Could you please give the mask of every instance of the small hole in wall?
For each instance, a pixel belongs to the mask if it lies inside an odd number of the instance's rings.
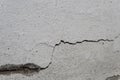
[[[109,2],[112,3],[112,1]]]
[[[38,52],[36,49],[36,54]]]
[[[9,50],[11,48],[6,48]]]

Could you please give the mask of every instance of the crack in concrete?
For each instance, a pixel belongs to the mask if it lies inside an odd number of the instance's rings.
[[[108,77],[104,80],[119,80],[120,79],[120,75],[114,75],[112,76]]]
[[[16,64],[8,64],[0,66],[0,74],[2,75],[6,75],[7,74],[8,75],[17,73],[27,75],[38,72],[41,70],[43,70],[47,68],[48,68],[51,63],[51,62],[47,65],[49,66],[43,67],[45,68],[38,66],[40,65],[37,65],[33,63],[20,64],[14,65]]]
[[[0,74],[6,74],[17,73],[21,73],[21,74],[25,73],[30,74],[28,73],[38,72],[42,70],[44,70],[48,68],[50,68],[48,67],[52,64],[54,55],[55,48],[60,45],[62,44],[60,43],[73,45],[80,44],[86,42],[92,42],[96,43],[101,41],[106,42],[111,42],[115,40],[103,39],[99,39],[97,40],[88,40],[78,41],[74,43],[68,42],[69,41],[59,40],[61,41],[53,46],[46,43],[41,43],[39,44],[44,44],[48,46],[53,48],[52,55],[51,56],[51,60],[47,66],[42,68],[42,67],[39,66],[33,63],[21,64],[17,65],[13,64],[8,64],[0,66]]]
[[[74,45],[85,42],[98,42],[102,41],[107,42],[105,41],[110,42],[115,40],[103,39],[99,39],[97,40],[88,40],[78,41],[74,43],[73,43],[66,41],[62,40],[57,44],[54,45],[57,46],[58,46],[62,43],[67,44]]]
[[[12,74],[16,73],[27,74],[35,72],[40,72],[38,71],[42,68],[41,67],[33,63],[28,63],[26,64],[16,64],[18,65],[12,64],[8,64],[0,66],[0,74],[7,74],[8,75],[12,73]]]
[[[88,40],[78,41],[74,43],[68,42],[69,41],[60,40],[60,42],[54,45],[51,57],[51,60],[49,65],[50,67],[50,63],[51,65],[53,60],[55,48],[63,43],[64,44],[74,45],[79,44],[86,42],[94,42],[95,43],[103,41],[104,42],[113,42],[115,40],[110,39],[112,40],[108,39],[100,39],[96,40]],[[48,67],[47,66],[47,68],[48,68]]]

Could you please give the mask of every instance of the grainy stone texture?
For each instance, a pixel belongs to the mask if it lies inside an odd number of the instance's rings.
[[[0,74],[0,80],[119,80],[120,70],[120,31],[120,0],[0,0],[0,66],[8,64],[20,65],[30,63],[37,65],[43,69],[38,72],[31,75],[26,75],[17,73],[9,75],[5,74]]]

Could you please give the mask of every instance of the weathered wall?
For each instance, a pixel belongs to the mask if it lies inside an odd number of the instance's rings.
[[[120,0],[0,0],[0,80],[118,80],[120,76],[120,37]]]

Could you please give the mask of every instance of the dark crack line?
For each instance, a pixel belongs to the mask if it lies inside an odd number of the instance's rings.
[[[8,75],[12,73],[13,75],[15,73],[26,74],[24,75],[29,74],[36,72],[39,72],[42,68],[39,66],[33,63],[28,63],[26,64],[16,64],[18,65],[12,64],[8,64],[0,66],[0,74],[4,74],[2,75],[7,74],[8,74]]]
[[[48,68],[50,68],[48,67],[52,64],[52,60],[46,67],[41,67],[40,70],[44,70]]]
[[[104,80],[119,80],[120,79],[120,75],[114,75],[112,76],[108,77]]]
[[[51,62],[47,65],[49,66],[43,67],[41,67],[33,63],[21,64],[16,65],[14,64],[8,64],[0,66],[0,74],[11,73],[21,73],[21,74],[25,73],[30,74],[28,73],[39,72],[41,70],[45,70],[46,69],[50,66],[52,62]]]
[[[101,41],[106,42],[111,42],[115,40],[103,39],[99,39],[97,40],[88,40],[78,41],[74,43],[68,42],[69,41],[60,40],[60,42],[56,44],[53,46],[52,45],[53,49],[51,57],[51,60],[49,64],[45,67],[41,67],[33,63],[21,64],[17,65],[13,64],[8,64],[0,66],[0,74],[6,74],[17,73],[26,74],[27,72],[27,74],[35,72],[40,72],[38,71],[44,70],[48,68],[50,68],[48,67],[52,64],[54,55],[55,48],[60,45],[62,44],[60,43],[73,45],[80,44],[86,42],[95,42],[96,43]],[[46,43],[45,45],[47,45]]]
[[[80,44],[86,42],[94,42],[95,43],[103,41],[104,42],[113,42],[115,40],[105,39],[99,39],[97,40],[88,40],[78,41],[74,43],[68,42],[69,41],[60,40],[60,42],[54,45],[51,57],[51,61],[47,67],[45,68],[50,68],[48,67],[52,64],[54,55],[55,48],[63,43],[64,44],[68,44],[73,45]]]
[[[99,41],[110,42],[115,40],[104,39],[100,39],[98,40],[88,40],[78,41],[74,43],[73,43],[66,41],[62,40],[58,43],[54,45],[57,46],[58,46],[62,43],[67,44],[74,45],[85,42],[101,42]]]

